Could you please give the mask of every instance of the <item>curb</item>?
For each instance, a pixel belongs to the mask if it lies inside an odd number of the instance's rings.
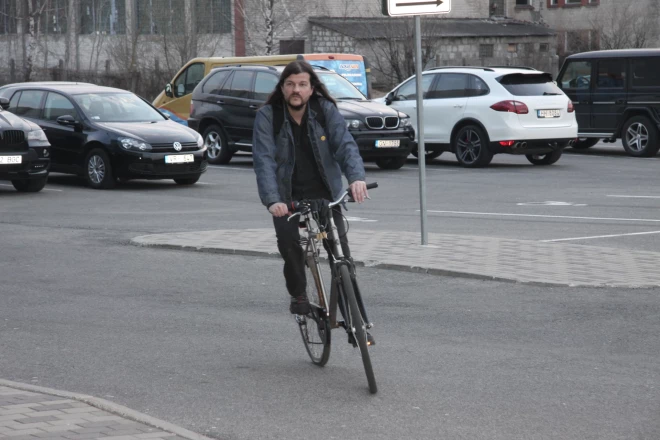
[[[39,386],[27,384],[0,379],[0,386],[49,395],[66,398],[78,401],[119,416],[140,423],[165,431],[190,440],[216,440],[188,430],[167,422],[139,412],[115,403],[99,398],[83,394],[67,392]]]

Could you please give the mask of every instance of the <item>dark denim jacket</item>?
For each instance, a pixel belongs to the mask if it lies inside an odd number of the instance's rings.
[[[278,202],[287,203],[291,201],[292,183],[295,155],[292,130],[288,118],[284,117],[284,122],[276,140],[273,128],[273,106],[267,105],[258,111],[255,119],[253,139],[253,159],[260,199],[265,206]],[[365,180],[365,170],[357,145],[348,130],[344,118],[332,102],[319,98],[322,107],[325,111],[325,120],[326,130],[317,122],[313,108],[308,108],[309,115],[307,119],[310,142],[321,174],[331,191],[334,200],[338,198],[344,188],[342,180],[342,171],[350,184],[357,180]]]

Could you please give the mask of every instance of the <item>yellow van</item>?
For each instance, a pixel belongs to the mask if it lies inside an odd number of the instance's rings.
[[[314,65],[324,67],[339,73],[355,85],[366,97],[370,97],[369,82],[370,69],[367,61],[362,55],[346,54],[329,54],[299,54],[249,57],[225,57],[195,58],[186,63],[153,102],[154,106],[167,115],[173,120],[186,125],[189,117],[192,92],[197,84],[214,68],[230,65],[256,64],[265,65],[285,65],[294,60],[305,60]]]

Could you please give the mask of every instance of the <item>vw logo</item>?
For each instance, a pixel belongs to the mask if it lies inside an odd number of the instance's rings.
[[[182,146],[180,142],[174,142],[173,147],[176,151],[180,151],[182,150]]]

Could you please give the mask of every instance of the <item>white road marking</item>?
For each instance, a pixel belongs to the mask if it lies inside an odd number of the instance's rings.
[[[650,231],[648,232],[627,233],[621,234],[604,235],[596,236],[591,236],[568,238],[559,239],[543,240],[539,240],[542,242],[558,242],[563,241],[582,240],[602,238],[607,238],[627,236],[643,235],[656,234],[660,233],[660,231]]]
[[[656,199],[660,199],[660,196],[644,196],[626,195],[607,195],[607,197],[622,198],[645,198]]]
[[[577,206],[579,207],[584,206],[588,206],[585,204],[575,204],[571,202],[551,201],[547,201],[543,202],[527,202],[517,203],[518,206]]]
[[[346,220],[356,222],[376,222],[379,220],[375,220],[357,217],[346,217],[345,216]]]
[[[660,222],[660,219],[646,219],[624,218],[615,218],[572,216],[546,215],[521,214],[505,213],[470,212],[460,211],[450,211],[428,210],[429,213],[462,214],[489,216],[500,216],[523,217],[549,218],[566,219],[594,220],[615,221],[645,222],[651,222],[655,223]],[[415,211],[419,213],[419,210]]]
[[[47,188],[43,188],[44,191],[50,191],[63,192],[63,190],[59,189]],[[14,188],[13,187],[13,185],[9,184],[0,184],[0,186],[5,186]]]

